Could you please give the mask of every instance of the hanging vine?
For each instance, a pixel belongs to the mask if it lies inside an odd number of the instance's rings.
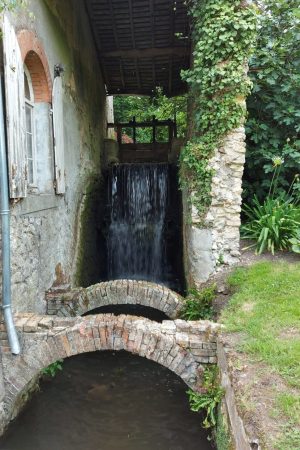
[[[197,209],[198,214],[202,221],[211,202],[211,185],[213,172],[208,163],[215,151],[221,144],[223,139],[228,133],[241,125],[246,113],[244,100],[251,90],[251,84],[246,72],[246,65],[254,43],[256,34],[256,20],[257,12],[254,6],[245,1],[237,0],[188,0],[187,3],[192,25],[193,55],[193,66],[189,70],[183,71],[182,76],[189,86],[190,95],[193,100],[193,136],[184,148],[181,154],[181,187],[188,191],[190,201]]]
[[[4,11],[11,11],[19,7],[22,7],[27,5],[27,0],[0,0],[0,13],[2,13]]]

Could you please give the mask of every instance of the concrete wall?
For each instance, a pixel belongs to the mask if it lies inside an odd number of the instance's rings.
[[[15,27],[16,33],[25,28],[35,33],[45,52],[53,83],[54,65],[61,63],[65,69],[63,77],[64,95],[63,105],[64,115],[64,147],[66,191],[64,195],[56,195],[53,187],[48,183],[42,193],[30,193],[11,207],[12,268],[12,288],[13,308],[18,311],[27,311],[44,312],[46,308],[45,293],[52,285],[73,282],[76,270],[80,224],[80,210],[89,180],[100,174],[101,155],[106,129],[106,100],[104,87],[87,16],[84,7],[84,2],[72,0],[57,1],[53,0],[29,0],[27,8],[11,15],[10,19]],[[38,173],[41,183],[45,174]],[[47,153],[47,146],[42,151]],[[47,157],[51,159],[53,153]]]

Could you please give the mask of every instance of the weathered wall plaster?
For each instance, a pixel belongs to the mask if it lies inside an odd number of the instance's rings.
[[[62,274],[65,282],[73,281],[76,269],[76,250],[78,243],[78,216],[81,204],[85,197],[85,189],[90,179],[100,174],[101,155],[106,129],[105,113],[106,109],[105,91],[90,29],[83,2],[68,0],[62,1],[50,0],[44,1],[30,0],[26,8],[11,15],[10,19],[17,33],[26,28],[34,33],[44,49],[53,83],[54,65],[60,63],[64,68],[63,82],[64,90],[64,146],[66,195],[55,195],[53,184],[44,186],[43,194],[31,193],[11,207],[12,273],[12,288],[13,308],[18,311],[27,311],[44,312],[46,307],[44,299],[45,291],[50,288],[56,279],[55,268],[60,264]],[[48,149],[38,144],[44,156]],[[47,120],[39,123],[45,127]],[[39,178],[43,180],[43,174],[38,173]]]

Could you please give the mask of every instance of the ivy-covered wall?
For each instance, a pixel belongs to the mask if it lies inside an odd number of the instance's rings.
[[[239,236],[242,175],[245,155],[244,132],[243,126],[246,113],[245,99],[251,89],[251,84],[247,74],[247,63],[256,35],[256,10],[252,3],[242,0],[189,0],[188,5],[191,18],[193,38],[193,64],[190,70],[183,73],[183,77],[187,81],[191,98],[189,140],[181,155],[181,183],[185,199],[185,240],[186,272],[189,284],[198,284],[206,280],[218,265],[232,263],[239,255]]]

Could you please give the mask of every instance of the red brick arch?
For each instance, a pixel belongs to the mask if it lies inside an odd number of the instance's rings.
[[[26,65],[30,73],[34,92],[34,100],[36,103],[43,102],[51,103],[52,82],[47,58],[45,52],[41,43],[32,31],[23,29],[17,35],[23,61]]]
[[[42,369],[59,359],[63,359],[83,353],[105,350],[124,350],[156,362],[177,374],[188,386],[197,391],[201,391],[203,387],[203,369],[208,364],[217,364],[217,336],[221,325],[207,321],[192,321],[188,322],[178,319],[174,321],[168,320],[159,323],[143,318],[127,315],[115,316],[111,314],[101,314],[83,317],[74,317],[42,316],[26,313],[15,315],[15,323],[20,339],[22,353],[17,356],[13,355],[0,344],[0,349],[2,360],[0,367],[0,393],[3,393],[3,401],[0,397],[0,434],[22,402],[22,395],[26,393],[31,382],[36,380]],[[1,386],[1,374],[5,385]],[[5,415],[1,418],[1,411],[5,411]]]
[[[158,324],[147,319],[133,316],[115,316],[111,314],[101,314],[95,316],[71,318],[52,318],[48,316],[32,317],[28,315],[17,320],[17,327],[21,337],[22,353],[18,356],[13,356],[9,353],[3,353],[3,360],[5,391],[4,406],[7,411],[13,411],[20,395],[25,391],[28,384],[40,374],[41,370],[55,361],[84,353],[105,350],[111,350],[115,351],[124,350],[156,362],[167,368],[179,376],[190,387],[197,390],[201,388],[202,384],[203,364],[201,360],[210,361],[207,357],[200,356],[188,346],[197,344],[201,353],[210,354],[211,350],[203,349],[203,341],[208,345],[211,340],[215,340],[215,332],[210,323],[186,323],[182,321],[168,321]],[[190,328],[191,332],[180,332],[182,327],[186,330]]]
[[[48,314],[62,316],[66,317],[82,315],[95,309],[103,306],[114,305],[141,305],[154,308],[165,313],[170,318],[175,319],[182,307],[184,300],[181,296],[165,286],[152,282],[132,280],[110,280],[112,281],[102,282],[86,288],[77,288],[64,292],[54,290],[50,290],[46,295]]]

